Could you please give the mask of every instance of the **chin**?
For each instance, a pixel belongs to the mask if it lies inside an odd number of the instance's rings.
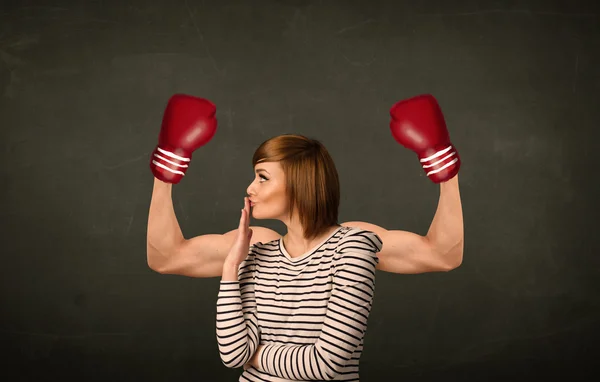
[[[271,219],[271,217],[267,216],[262,216],[264,215],[252,213],[252,216],[253,218],[258,220]]]
[[[263,214],[259,212],[257,214],[257,211],[253,208],[251,212],[251,216],[255,219],[260,220],[270,219],[274,219],[278,218],[274,215],[272,214]]]
[[[257,214],[254,210],[253,208],[250,215],[255,219],[263,219],[263,217],[259,214]]]

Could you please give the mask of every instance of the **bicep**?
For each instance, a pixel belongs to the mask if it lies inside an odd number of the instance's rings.
[[[441,271],[446,271],[448,268],[441,257],[434,252],[426,237],[411,232],[400,230],[388,230],[374,224],[363,222],[354,221],[341,224],[344,226],[361,228],[376,233],[381,239],[383,243],[381,251],[378,254],[379,262],[376,269],[387,272],[402,274],[414,274]]]
[[[202,235],[188,239],[181,243],[168,258],[168,260],[161,271],[161,273],[178,275],[201,278],[218,277],[222,275],[222,267],[232,245],[237,235],[238,229],[234,229],[224,234],[210,234]],[[253,236],[250,245],[259,242],[267,242],[279,237],[278,233],[270,229],[256,226],[252,226]]]

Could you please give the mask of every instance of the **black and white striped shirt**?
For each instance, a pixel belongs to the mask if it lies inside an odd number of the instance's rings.
[[[259,368],[248,368],[240,377],[239,381],[315,381],[332,380],[359,381],[359,362],[363,347],[363,341],[374,295],[377,254],[382,249],[382,241],[375,233],[358,228],[341,227],[322,243],[299,257],[292,258],[286,251],[281,239],[252,245],[247,258],[240,266],[238,281],[221,281],[217,303],[216,332],[221,361],[229,368],[243,367],[254,354],[259,343],[264,346],[259,356]]]

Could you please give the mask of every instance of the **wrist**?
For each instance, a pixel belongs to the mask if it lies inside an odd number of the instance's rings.
[[[461,164],[460,157],[455,147],[450,143],[434,149],[432,148],[424,152],[418,154],[419,159],[427,177],[432,181],[438,184],[446,182],[456,176],[460,168]]]
[[[449,179],[439,183],[442,189],[453,188],[455,188],[458,184],[458,172],[453,176],[449,178]]]
[[[225,269],[238,269],[241,263],[238,261],[233,260],[225,258],[227,259],[224,260],[223,267]]]
[[[150,166],[155,177],[163,182],[175,184],[179,183],[186,173],[191,159],[189,154],[185,153],[184,156],[176,154],[175,151],[179,152],[183,151],[181,149],[177,150],[159,143],[155,148],[152,154]]]
[[[238,276],[239,268],[240,264],[236,262],[228,260],[225,260],[222,271],[222,281],[238,281]]]

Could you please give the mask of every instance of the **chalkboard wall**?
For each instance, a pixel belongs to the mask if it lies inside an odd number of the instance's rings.
[[[147,163],[157,141],[164,105],[174,92],[209,98],[217,107],[218,129],[213,141],[196,152],[185,179],[172,190],[175,209],[185,237],[236,229],[245,189],[253,178],[251,155],[262,141],[282,133],[298,133],[320,140],[333,156],[342,182],[340,222],[358,220],[425,235],[435,212],[440,188],[426,178],[415,155],[393,141],[389,128],[389,107],[398,100],[429,92],[437,98],[463,163],[459,177],[465,222],[464,264],[450,272],[404,275],[378,272],[377,290],[361,363],[361,381],[496,381],[551,376],[590,381],[598,358],[600,306],[598,218],[598,133],[600,122],[600,6],[594,1],[291,1],[140,1],[30,1],[3,1],[0,10],[0,207],[2,227],[1,306],[1,338],[6,381],[40,381],[76,378],[80,381],[235,381],[241,372],[222,366],[215,338],[215,305],[220,278],[190,278],[155,273],[146,264],[146,228],[153,178]],[[263,225],[285,234],[285,227],[278,221],[253,221],[252,225]]]

